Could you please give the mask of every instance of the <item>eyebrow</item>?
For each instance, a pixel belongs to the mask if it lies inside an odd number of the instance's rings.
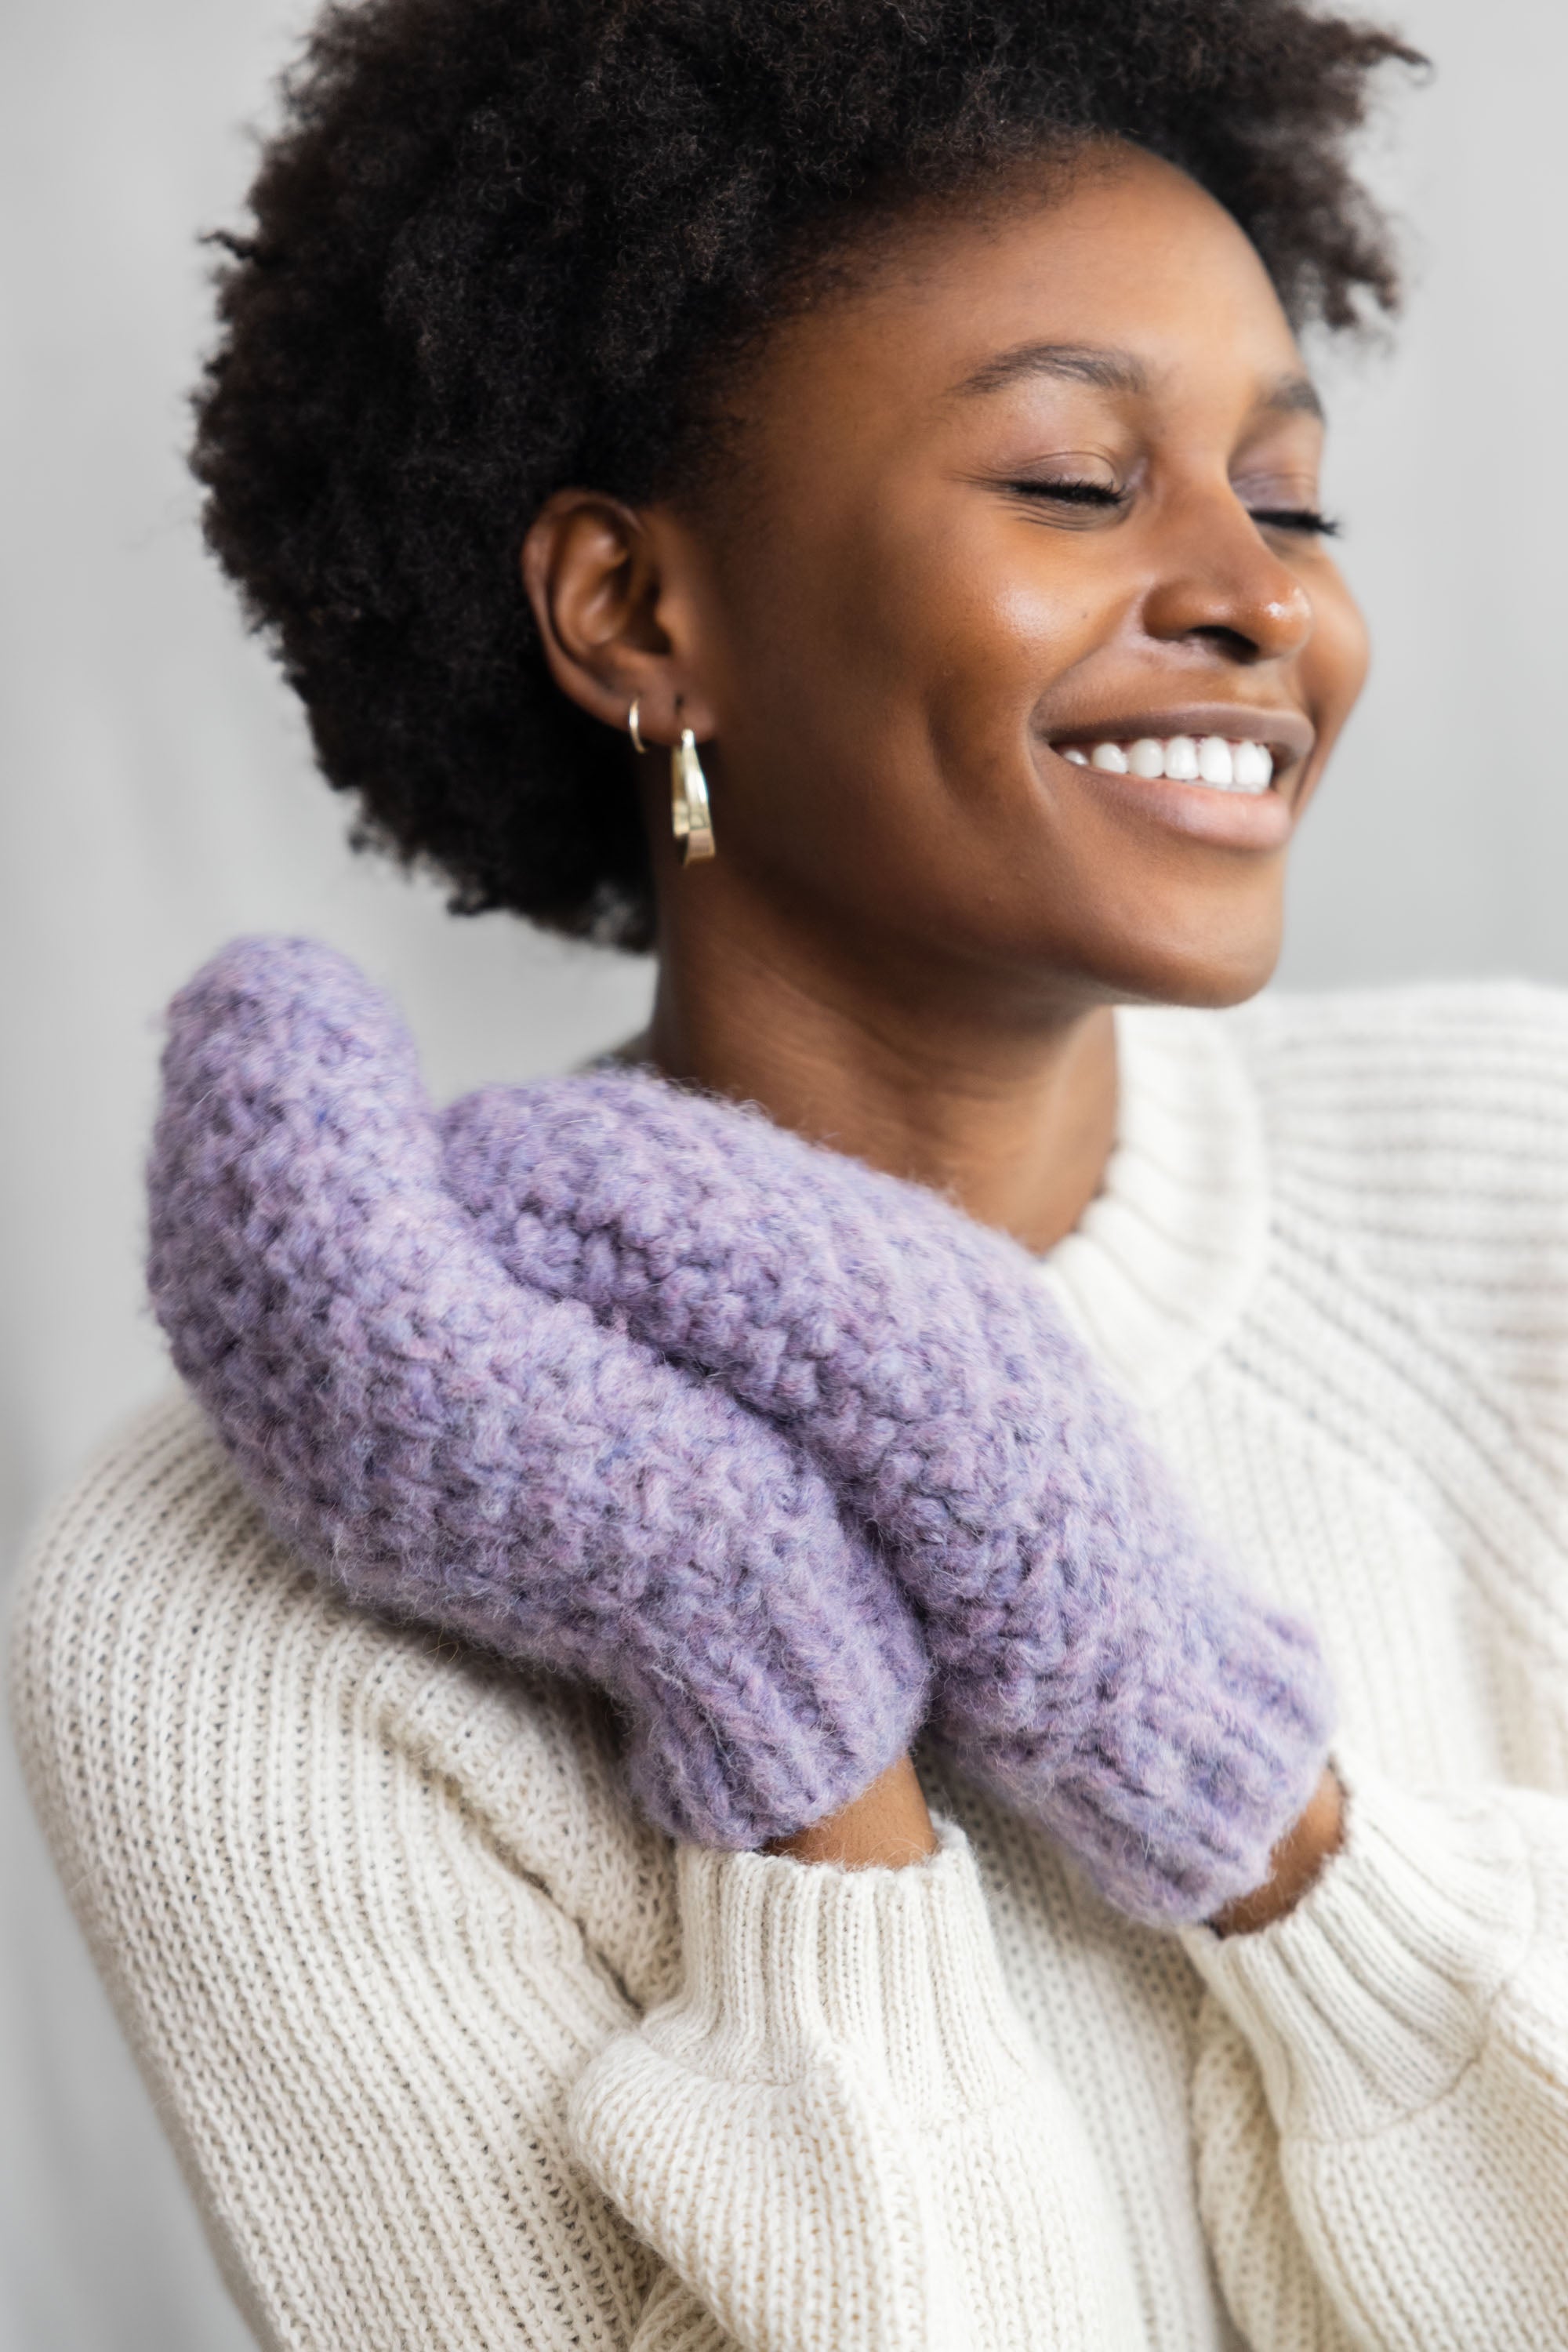
[[[1131,353],[1115,348],[1028,341],[995,355],[953,387],[960,396],[990,394],[1017,381],[1041,375],[1090,383],[1101,389],[1136,394],[1149,390],[1149,370]]]
[[[1262,408],[1278,413],[1308,415],[1321,422],[1326,421],[1323,402],[1315,385],[1307,375],[1298,373],[1289,373],[1276,380],[1259,404]]]
[[[1088,383],[1100,389],[1134,396],[1147,394],[1151,387],[1150,370],[1133,353],[1113,347],[1028,341],[995,355],[952,387],[960,398],[991,394],[1021,380],[1043,376]],[[1261,410],[1287,414],[1305,414],[1322,420],[1325,412],[1318,391],[1308,375],[1289,371],[1274,381],[1258,403]]]

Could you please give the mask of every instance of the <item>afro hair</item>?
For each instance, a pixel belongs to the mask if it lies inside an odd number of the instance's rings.
[[[562,931],[642,948],[653,936],[650,876],[626,744],[571,705],[552,682],[520,580],[519,550],[531,519],[552,490],[575,481],[635,502],[678,489],[701,448],[702,409],[729,354],[753,341],[860,215],[964,191],[1019,158],[1110,134],[1180,165],[1230,212],[1255,244],[1293,320],[1342,329],[1396,300],[1387,233],[1346,159],[1379,64],[1420,58],[1393,37],[1294,0],[361,0],[327,9],[283,90],[283,115],[251,191],[248,233],[222,238],[221,336],[198,394],[194,468],[206,488],[205,535],[303,700],[324,774],[358,801],[358,835],[445,873],[459,910],[506,907]]]

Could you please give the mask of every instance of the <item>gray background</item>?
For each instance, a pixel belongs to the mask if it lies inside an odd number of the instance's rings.
[[[642,967],[545,944],[501,920],[454,924],[433,890],[344,855],[342,809],[311,775],[295,714],[199,552],[179,458],[183,393],[205,332],[204,268],[192,231],[231,216],[250,168],[244,131],[306,10],[285,0],[9,0],[0,86],[4,536],[0,542],[0,958],[6,1145],[0,1156],[0,1557],[100,1435],[164,1378],[139,1289],[139,1164],[151,1099],[158,1007],[210,949],[243,929],[298,929],[334,940],[399,989],[440,1089],[561,1066],[637,1023],[647,990]],[[1299,849],[1285,983],[1310,986],[1503,971],[1568,981],[1563,898],[1568,795],[1558,751],[1568,482],[1559,414],[1568,357],[1559,257],[1568,185],[1568,14],[1556,0],[1410,0],[1394,16],[1439,63],[1433,87],[1395,100],[1373,142],[1373,171],[1405,220],[1414,296],[1396,353],[1326,365],[1336,427],[1330,500],[1350,519],[1345,561],[1374,627],[1373,684]],[[0,2352],[227,2352],[244,2343],[32,1828],[6,1746],[0,1769]]]

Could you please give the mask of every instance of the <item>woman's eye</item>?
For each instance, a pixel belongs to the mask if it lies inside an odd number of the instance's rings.
[[[1340,523],[1312,508],[1301,507],[1250,507],[1248,510],[1254,521],[1262,528],[1291,531],[1301,535],[1336,536],[1341,529]]]
[[[1078,506],[1108,509],[1119,508],[1125,503],[1126,492],[1108,484],[1087,479],[1055,478],[1045,480],[1020,480],[1007,485],[1013,491],[1028,499]]]
[[[1005,486],[1015,494],[1034,502],[1114,511],[1126,506],[1130,492],[1107,482],[1078,478],[1055,478],[1047,479],[1019,479]],[[1341,523],[1310,505],[1259,505],[1247,507],[1252,519],[1262,529],[1288,531],[1302,536],[1337,536]]]

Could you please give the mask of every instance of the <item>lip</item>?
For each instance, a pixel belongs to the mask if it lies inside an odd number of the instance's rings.
[[[1153,821],[1195,843],[1228,849],[1263,853],[1279,849],[1292,834],[1296,813],[1292,797],[1272,787],[1255,795],[1244,795],[1165,779],[1145,780],[1068,763],[1060,761],[1058,772],[1117,814],[1145,823]]]
[[[1218,847],[1262,853],[1280,848],[1294,829],[1296,790],[1317,737],[1310,721],[1299,711],[1229,703],[1205,703],[1115,713],[1048,731],[1045,742],[1058,762],[1057,779],[1065,774],[1118,814],[1159,823],[1194,841]],[[1146,780],[1069,762],[1059,756],[1069,746],[1087,749],[1100,741],[1131,742],[1143,736],[1164,740],[1175,735],[1218,736],[1265,744],[1275,755],[1276,773],[1269,789],[1252,796],[1165,779]]]

